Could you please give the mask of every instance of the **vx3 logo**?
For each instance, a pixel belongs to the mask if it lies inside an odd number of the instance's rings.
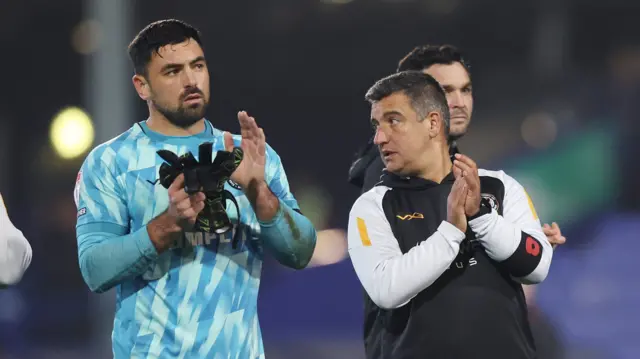
[[[399,215],[395,216],[398,218],[403,221],[405,220],[420,219],[424,219],[424,215],[422,213],[414,212],[413,214]]]

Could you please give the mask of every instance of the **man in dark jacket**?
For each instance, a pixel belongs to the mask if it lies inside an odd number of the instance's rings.
[[[369,312],[365,325],[365,345],[367,358],[523,358],[536,358],[536,350],[528,320],[526,303],[521,283],[534,284],[545,280],[554,252],[543,231],[532,203],[522,186],[503,172],[479,170],[469,157],[459,154],[451,162],[449,140],[450,115],[444,90],[433,77],[417,70],[398,73],[378,81],[368,92],[366,98],[372,104],[371,117],[375,132],[373,143],[379,150],[386,168],[380,182],[356,201],[350,213],[348,231],[349,252],[355,271],[367,294],[365,304]]]

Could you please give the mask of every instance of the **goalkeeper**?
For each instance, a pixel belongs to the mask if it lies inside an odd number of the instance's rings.
[[[234,136],[215,128],[203,117],[209,101],[209,75],[198,30],[178,20],[164,20],[150,24],[138,34],[128,48],[135,70],[133,82],[138,95],[148,104],[149,118],[136,124],[120,136],[95,148],[87,157],[79,173],[76,187],[78,256],[81,272],[90,289],[98,293],[116,288],[117,301],[112,338],[114,358],[265,358],[257,314],[257,301],[263,257],[267,251],[285,266],[301,270],[309,262],[315,246],[316,232],[310,221],[302,215],[292,194],[279,156],[265,141],[263,130],[244,111],[237,114],[242,134]]]

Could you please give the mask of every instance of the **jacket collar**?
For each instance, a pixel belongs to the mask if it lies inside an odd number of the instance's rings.
[[[449,183],[453,183],[455,180],[455,178],[452,171],[443,179],[441,183],[417,177],[403,177],[389,172],[384,169],[381,179],[382,181],[378,184],[393,188],[397,188],[418,190],[422,190],[435,187],[442,184]]]
[[[389,172],[385,169],[381,177],[381,182],[377,185],[384,185],[391,188],[400,188],[421,190],[437,186],[448,182],[452,183],[456,180],[452,171],[445,177],[441,183],[416,177],[403,177]],[[455,154],[460,153],[456,141],[452,141],[450,145],[450,149],[449,153],[453,162]]]

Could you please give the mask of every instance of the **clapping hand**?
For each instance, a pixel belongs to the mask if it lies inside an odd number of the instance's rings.
[[[465,181],[467,189],[468,189],[465,202],[465,213],[467,217],[471,217],[475,215],[479,212],[481,199],[480,188],[480,181],[476,163],[470,158],[461,154],[456,154],[453,166],[453,170],[456,180],[461,178]]]
[[[242,138],[240,146],[244,153],[242,161],[231,176],[231,180],[237,183],[245,190],[252,184],[264,181],[264,177],[266,160],[266,142],[264,132],[257,124],[254,118],[249,116],[245,111],[238,112],[238,120],[240,125]],[[226,151],[232,151],[234,146],[232,135],[226,131],[224,135],[225,147]]]

